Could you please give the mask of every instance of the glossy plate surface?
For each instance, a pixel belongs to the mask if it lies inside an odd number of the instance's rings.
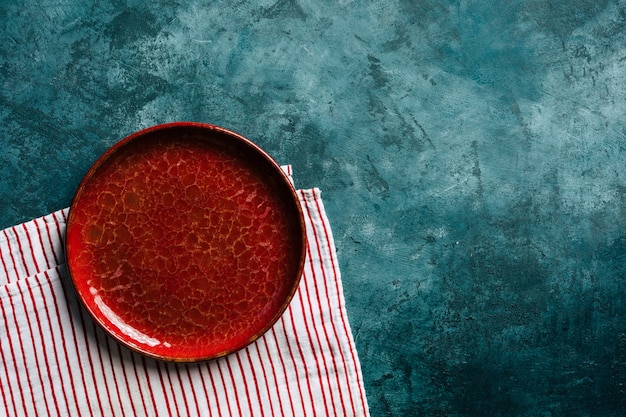
[[[239,135],[216,126],[194,123],[175,123],[156,126],[127,137],[107,151],[91,168],[79,186],[70,209],[66,235],[66,253],[69,272],[79,297],[93,318],[111,335],[126,346],[152,357],[175,361],[199,361],[219,357],[242,348],[263,334],[280,316],[292,298],[300,278],[305,256],[306,238],[302,212],[292,185],[280,168],[263,150]]]

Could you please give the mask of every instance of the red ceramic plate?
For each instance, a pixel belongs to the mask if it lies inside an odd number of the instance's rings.
[[[131,135],[109,149],[90,169],[78,188],[70,209],[66,235],[66,254],[69,273],[81,301],[97,323],[121,343],[148,356],[171,361],[199,361],[219,357],[243,348],[267,331],[287,307],[297,287],[304,263],[306,238],[302,212],[293,186],[278,165],[262,150],[244,137],[216,126],[194,123],[173,123],[150,128]]]

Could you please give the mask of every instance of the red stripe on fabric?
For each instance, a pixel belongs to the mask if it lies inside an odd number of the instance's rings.
[[[4,387],[7,386],[9,387],[9,394],[12,401],[13,414],[14,416],[17,412],[13,395],[12,389],[12,385],[10,382],[8,371],[6,364],[7,364],[4,353],[0,345],[0,357],[4,366],[6,380],[5,384],[0,382],[0,390],[2,394],[2,398],[4,407],[5,415],[9,416],[9,406],[7,398],[7,394]]]
[[[145,396],[140,382],[138,373],[135,359],[135,355],[133,352],[129,352],[129,356],[131,360],[133,371],[139,392],[140,397],[142,404],[142,410],[146,411],[147,413],[147,409],[145,400]]]
[[[101,334],[106,342],[106,352],[109,359],[109,363],[114,383],[115,390],[118,400],[119,407],[123,416],[127,416],[127,410],[123,401],[122,400],[120,384],[119,369],[120,367],[122,371],[123,382],[127,384],[126,372],[123,363],[120,350],[117,365],[113,359],[113,346],[117,346],[119,348],[118,344],[102,330],[102,333]],[[134,406],[132,402],[132,398],[128,398],[131,400],[131,407],[134,411]],[[133,416],[137,414],[133,412]],[[99,327],[98,330],[101,330]]]
[[[19,332],[19,326],[15,312],[15,306],[11,294],[6,290],[7,297],[10,303],[10,310],[13,314],[13,320],[16,330],[18,330],[17,334],[19,345],[22,355],[22,363],[26,364],[26,360],[21,332]],[[23,411],[27,414],[27,410],[24,393],[20,377],[17,366],[17,361],[14,350],[14,346],[10,332],[7,332],[12,357],[13,357],[14,366],[16,371],[19,391],[22,399]],[[8,245],[9,253],[12,262],[16,277],[17,278],[19,274],[10,243]],[[26,378],[33,403],[33,407],[35,407],[35,402],[30,375],[26,372]],[[0,303],[3,311],[3,316],[6,323],[7,321],[6,314],[3,303]],[[8,243],[9,243],[9,237],[5,229],[3,232]]]
[[[170,402],[167,394],[163,377],[159,362],[155,362],[155,363],[158,373],[161,387],[166,404],[169,416],[172,416],[172,412]]]
[[[99,333],[95,323],[94,323],[88,318],[90,321],[93,335],[95,339],[95,345],[98,356],[98,361],[100,366],[100,370],[102,377],[102,381],[104,384],[106,392],[106,398],[108,401],[111,413],[115,413],[114,412],[112,397],[109,387],[109,381],[106,375],[101,345],[107,341],[102,342],[100,340]],[[113,374],[113,379],[114,387],[117,391],[117,383]],[[95,378],[93,382],[96,382]],[[119,399],[119,393],[118,396]]]
[[[35,315],[35,320],[37,324],[37,328],[41,342],[39,346],[43,352],[43,360],[47,370],[49,367],[50,361],[48,358],[48,353],[46,349],[43,333],[43,328],[41,325],[41,319],[38,308],[33,308]],[[46,372],[48,378],[48,382],[50,386],[50,390],[52,394],[52,398],[57,415],[60,415],[59,409],[59,405],[53,380],[50,372]],[[37,305],[33,291],[30,285],[26,285],[26,287],[30,296],[30,300],[33,306]],[[35,354],[35,360],[39,363],[39,356],[37,353],[34,336],[31,329],[31,339],[33,343],[33,350]],[[30,319],[28,314],[26,314],[26,319],[29,323],[27,327],[31,328],[30,323]],[[44,390],[43,378],[42,380],[41,388],[43,392]],[[69,414],[69,410],[66,399],[66,408]],[[17,286],[19,286],[22,281],[18,281]],[[37,370],[39,370],[39,365],[37,366]]]
[[[247,359],[251,369],[254,371],[254,366],[252,358],[249,350],[255,349],[256,353],[255,357],[260,365],[267,394],[268,394],[268,401],[270,408],[270,415],[275,416],[274,410],[271,398],[271,394],[272,390],[270,388],[265,367],[264,362],[260,357],[260,353],[258,347],[259,343],[251,345],[250,349],[246,350]],[[253,374],[255,378],[255,385],[258,399],[261,404],[261,396],[255,374]],[[263,416],[264,414],[263,407],[261,407],[261,412]]]
[[[5,276],[6,280],[5,284],[10,282],[9,277],[9,273],[7,265],[4,259],[3,252],[4,251],[0,251],[0,260],[3,266],[4,274],[4,278]]]
[[[323,282],[326,298],[325,302],[331,315],[330,319],[331,327],[333,331],[336,344],[339,346],[341,345],[332,315],[332,304],[329,295],[327,284],[327,278],[323,262],[321,248],[318,235],[315,226],[315,221],[312,216],[311,210],[308,204],[305,204],[305,210],[309,220],[318,255],[320,259],[322,276],[322,280],[318,280],[313,261],[310,238],[307,247],[308,256],[312,274],[313,280],[311,281],[315,290],[317,301],[321,315],[323,315],[322,302],[318,285],[319,282]],[[335,371],[335,378],[342,407],[344,414],[346,408],[339,378],[339,373]],[[338,348],[346,378],[346,387],[350,387],[349,379],[347,379],[347,366],[342,349]],[[323,320],[322,327],[329,349],[332,343],[328,334],[327,328]],[[349,397],[352,414],[355,414],[354,402],[350,390],[348,390]],[[335,355],[331,355],[335,369],[340,368]],[[300,191],[303,199],[305,198],[304,192]]]
[[[318,374],[323,397],[325,410],[327,415],[330,413],[326,399],[327,394],[335,412],[337,409],[331,388],[329,393],[326,389],[332,385],[329,373],[325,371],[327,385],[321,383],[322,377],[321,369],[330,370],[325,353],[324,355],[325,350],[320,337],[318,329],[321,326],[317,326],[314,319],[315,315],[312,305],[317,304],[311,300],[311,293],[309,289],[309,281],[315,282],[317,278],[314,271],[314,267],[310,258],[311,254],[310,247],[308,244],[307,249],[311,269],[312,279],[304,279],[300,296],[306,297],[308,302],[302,302],[302,309],[308,336],[311,342],[312,349],[315,349],[314,342],[311,336],[309,324],[313,327],[313,332],[315,336],[315,340],[319,349],[318,354],[313,353],[318,365]],[[323,310],[318,296],[317,303],[320,313],[323,314]],[[308,304],[309,314],[308,320],[304,308],[304,304]],[[326,345],[330,348],[327,334],[325,334],[326,340]],[[320,369],[319,363],[320,356],[323,365]],[[339,388],[339,383],[337,383],[338,390],[341,391]],[[306,277],[306,271],[303,276]],[[324,328],[323,322],[321,327]]]
[[[133,396],[130,389],[130,385],[128,381],[128,376],[126,371],[126,367],[124,363],[122,349],[120,344],[114,342],[117,346],[120,367],[122,368],[123,377],[126,387],[126,392],[128,395],[128,399],[131,405],[133,416],[137,416],[137,411],[135,407],[134,400]],[[122,402],[120,396],[120,404],[122,408],[124,408]],[[139,385],[139,381],[137,379],[137,385]],[[143,408],[145,411],[145,403]]]
[[[224,362],[226,363],[228,371],[233,388],[234,395],[238,412],[239,417],[240,416],[242,415],[242,411],[241,406],[239,399],[239,395],[237,395],[237,386],[230,363],[229,359],[230,358],[226,357]],[[247,391],[247,386],[246,388],[246,393]]]
[[[290,308],[287,315],[289,316],[296,344],[297,350],[300,356],[300,362],[305,369],[308,368],[308,365],[303,354],[302,348],[298,334],[295,330],[296,328],[293,312]],[[305,379],[308,391],[311,407],[315,408],[315,402],[313,397],[313,393],[311,387],[311,382],[307,375],[308,375],[308,372],[305,372]],[[296,364],[292,349],[290,344],[287,344],[289,349],[290,354],[294,363],[294,367],[298,380],[299,389],[301,389],[300,378],[298,374],[298,364]],[[283,330],[286,340],[290,339],[289,338],[286,330],[286,326],[283,326]],[[303,410],[306,410],[304,400],[301,396]]]
[[[15,227],[12,227],[11,229],[16,237],[16,241],[18,245],[18,250],[27,276],[28,276],[32,275],[29,269],[25,258],[25,254],[22,245],[21,240]],[[18,277],[19,279],[19,275],[18,273]]]
[[[13,322],[15,325],[15,329],[18,330],[17,335],[17,339],[20,345],[20,349],[22,352],[22,363],[26,364],[26,355],[24,352],[24,343],[22,340],[22,332],[18,331],[20,327],[15,314],[15,304],[13,304],[13,299],[7,289],[7,297],[11,306],[11,312],[13,312]],[[23,372],[26,376],[26,381],[28,384],[28,391],[33,402],[32,401],[33,407],[35,404],[35,397],[33,391],[33,385],[30,380],[30,372]],[[13,350],[13,342],[11,336],[11,332],[7,332],[7,334],[11,348],[11,355],[13,355],[13,361],[16,373],[20,373],[17,367],[17,359]],[[27,413],[26,408],[26,404],[20,376],[17,376],[17,381],[22,397],[22,404],[24,407],[24,413]],[[5,322],[7,317],[4,313],[4,303],[0,303],[2,306],[2,314],[5,315]]]
[[[253,414],[252,408],[251,397],[250,393],[247,379],[244,370],[243,365],[241,361],[240,352],[236,352],[235,354],[240,372],[242,377],[243,384],[245,389],[248,408],[248,413]],[[253,382],[255,386],[257,392],[257,396],[260,403],[260,395],[258,391],[257,380],[256,375],[251,366],[250,371],[253,376]],[[261,410],[263,415],[262,408]]]
[[[44,308],[46,315],[46,321],[48,324],[48,330],[50,337],[52,340],[52,349],[54,353],[54,357],[61,382],[63,385],[63,373],[61,370],[61,361],[59,358],[59,353],[54,336],[54,330],[52,327],[52,319],[50,316],[50,311],[48,308]],[[67,394],[67,390],[61,390],[65,404],[66,415],[70,415],[70,403]],[[45,299],[46,295],[44,292],[45,285],[40,285],[39,290],[42,298]],[[50,282],[47,270],[42,278],[46,280],[49,285]],[[76,392],[74,391],[74,387],[72,384],[72,389],[74,404],[76,404]],[[54,381],[50,380],[53,392],[55,391]],[[48,306],[48,301],[44,300],[44,305]],[[52,288],[46,287],[52,292]],[[68,373],[72,373],[70,369]],[[43,242],[41,242],[42,246],[43,248]]]
[[[89,363],[90,361],[91,379],[95,390],[99,408],[101,413],[104,414],[104,407],[102,403],[100,390],[96,384],[97,381],[95,369],[95,360],[91,353],[91,348],[87,328],[87,324],[85,318],[85,314],[81,306],[77,306],[80,317],[84,337],[85,345],[88,353]],[[99,352],[97,336],[93,330],[92,334],[95,338],[95,342],[98,355],[100,356],[100,352]],[[108,384],[105,383],[106,395],[110,402],[110,394],[108,388]],[[99,359],[101,369],[102,371],[102,361],[101,356]],[[104,373],[102,377],[104,381],[105,379]]]
[[[307,315],[305,311],[305,304],[309,305],[309,311],[311,315],[313,315],[310,296],[308,296],[307,279],[303,279],[302,285],[300,287],[300,291],[297,292],[300,299],[300,305],[305,326],[305,328],[310,347],[313,354],[312,356],[315,362],[320,388],[322,395],[325,414],[329,416],[329,409],[327,399],[328,394],[324,383],[322,383],[323,378],[322,375],[322,368],[326,368],[326,361],[317,332],[315,334],[317,339],[319,350],[320,351],[316,352],[316,347],[312,336],[311,335],[309,320],[307,320]],[[307,292],[308,303],[305,303],[303,292]],[[328,374],[326,379],[329,387],[330,385],[330,380]],[[310,382],[307,377],[307,382],[310,391]],[[299,347],[301,356],[304,358],[301,348]],[[320,359],[322,360],[324,366],[320,366]],[[333,402],[332,395],[331,396],[331,402]],[[306,273],[302,275],[305,277]]]
[[[171,366],[173,366],[176,372],[179,387],[182,394],[183,403],[185,407],[187,417],[188,416],[190,416],[190,411],[187,396],[184,389],[182,379],[180,374],[180,370],[179,365],[175,364]],[[173,386],[172,385],[172,390],[173,396],[176,396]]]
[[[290,343],[287,343],[288,352],[293,366],[294,373],[295,373],[298,392],[303,411],[306,414],[304,403],[304,398],[299,375],[298,368],[298,364],[296,364],[295,357],[292,350]],[[286,334],[285,325],[286,319],[284,318],[286,314],[281,317],[281,325],[283,332],[286,338]],[[291,402],[292,415],[295,415],[294,405],[292,401]],[[284,371],[285,380],[288,381],[289,379],[285,368],[285,373]],[[291,307],[287,309],[288,314],[291,314]],[[274,332],[275,339],[278,340],[278,335]],[[302,363],[302,364],[306,370],[306,363]],[[282,356],[280,354],[281,361],[284,363]],[[292,399],[290,395],[290,400]],[[274,328],[271,329],[274,331]]]
[[[9,241],[10,239],[5,229],[3,232],[7,241],[9,254],[13,267],[15,273],[15,277],[16,279],[20,276],[17,266],[13,252],[12,247],[12,246]],[[7,282],[9,283],[12,281],[8,279],[8,270],[7,273]]]
[[[213,373],[210,366],[207,363],[206,368],[207,372],[209,376],[212,387],[213,392],[215,401],[217,406],[218,416],[218,417],[222,417],[222,408],[220,404],[219,403],[219,399],[218,394],[216,388],[215,382],[213,377]],[[229,413],[229,417],[230,415],[230,407],[228,407]],[[216,363],[216,366],[219,371],[219,367]]]
[[[221,368],[220,363],[228,362],[224,359],[222,359],[217,362],[217,367],[222,383],[222,387],[226,387],[226,382]],[[229,417],[233,415],[229,397],[228,396],[228,390],[223,390],[225,398],[226,398],[226,403],[228,411],[228,415]],[[216,393],[216,398],[217,396],[217,391]]]
[[[22,226],[26,235],[29,248],[29,253],[33,262],[35,266],[36,273],[40,273],[41,271],[39,267],[38,263],[36,259],[36,253],[34,249],[30,235],[30,234],[26,225],[26,223],[22,223]],[[19,238],[18,241],[19,243]]]
[[[52,216],[54,220],[56,226],[57,234],[59,241],[62,242],[63,238],[61,230],[61,226],[56,213],[52,213]],[[59,258],[54,248],[54,244],[52,244],[52,238],[51,241],[51,246],[55,260],[55,261],[58,265],[60,263]],[[61,212],[61,214],[64,218],[63,212]]]
[[[115,365],[113,359],[112,355],[111,340],[107,334],[94,324],[94,328],[95,332],[100,334],[104,341],[104,344],[98,343],[98,351],[104,350],[105,353],[109,360],[109,367],[113,381],[114,388],[115,390],[122,415],[125,416],[126,414],[126,410],[122,403],[121,398],[119,383]],[[109,394],[109,400],[111,407],[111,412],[113,413],[114,408],[111,396]],[[102,371],[103,375],[105,375],[105,369],[103,364]],[[105,348],[101,350],[101,346]]]
[[[49,223],[46,218],[44,222],[46,229],[46,233],[50,247],[51,250],[54,258],[55,264],[55,265],[59,265],[59,261],[55,252],[54,245],[51,234],[50,230]],[[56,222],[57,221],[54,213],[50,214]]]
[[[170,388],[169,392],[171,393],[172,399],[176,412],[176,417],[180,417],[181,414],[177,398],[175,393],[174,390],[171,378],[171,373],[169,367],[167,363],[163,365],[165,369],[165,373],[167,377],[168,383],[168,387]]]
[[[320,219],[322,225],[331,263],[336,292],[338,298],[338,303],[342,306],[341,297],[342,292],[339,286],[339,278],[337,274],[338,268],[334,256],[334,251],[330,242],[330,227],[327,223],[327,221],[323,215],[323,208],[316,193],[313,193],[313,200],[316,206],[317,211],[320,215]],[[344,309],[340,307],[340,315],[346,338],[349,344],[354,374],[357,380],[357,384],[359,391],[362,409],[367,414],[366,399],[360,373],[357,367],[357,360],[354,353],[356,349],[353,345],[353,341],[350,337],[350,332],[348,327]]]
[[[65,283],[61,279],[63,296],[64,297],[67,311],[70,320],[70,324],[72,335],[72,339],[74,343],[74,350],[78,356],[80,351],[79,347],[76,329],[77,325],[73,317],[73,313],[70,306],[70,302],[68,294],[68,290]],[[80,309],[80,306],[77,306],[77,313],[79,316],[82,326],[86,353],[90,368],[92,380],[95,382],[95,374],[93,362],[91,354],[91,350],[88,343],[86,328]],[[85,396],[89,403],[89,407],[90,411],[94,410],[86,383],[86,378],[84,368],[83,366],[79,366],[82,382],[82,384]],[[99,412],[100,410],[101,416],[104,412],[97,390],[96,391],[96,396]]]
[[[202,387],[204,392],[204,398],[207,404],[207,409],[209,413],[209,416],[212,416],[212,412],[210,403],[209,398],[209,394],[207,389],[206,382],[204,375],[204,369],[209,369],[207,368],[203,368],[199,365],[196,365],[196,369],[202,383]]]
[[[33,327],[30,316],[27,311],[24,293],[20,287],[21,280],[17,280],[16,284],[19,290],[20,297],[22,301],[22,305],[24,306],[24,315],[28,328],[28,334],[29,334],[33,350],[34,352],[37,346],[35,343]],[[45,388],[40,362],[39,355],[35,354],[35,362],[39,381],[43,392]],[[50,408],[47,395],[44,392],[43,398],[47,414],[50,415]],[[59,412],[56,397],[53,391],[53,398],[58,416]],[[32,296],[32,292],[29,287],[29,292],[31,296],[31,300],[34,305],[34,297]],[[44,354],[45,360],[47,363],[47,355],[44,348]],[[40,332],[40,338],[43,339],[43,334]],[[24,357],[24,362],[27,363],[26,357]],[[34,313],[37,315],[36,308]],[[35,401],[34,396],[33,399]]]
[[[46,269],[50,269],[51,267],[47,253],[47,252],[44,247],[43,239],[39,226],[37,222],[37,219],[34,219],[33,222],[36,227],[34,228],[37,232],[38,239],[41,246],[41,250],[44,256],[44,257],[46,264]]]
[[[190,409],[188,399],[186,394],[186,390],[184,389],[183,382],[181,377],[179,365],[175,363],[169,368],[173,367],[176,373],[177,380],[180,391],[182,395],[180,395],[176,392],[173,383],[172,386],[172,394],[176,399],[178,402],[182,396],[183,403],[185,410],[187,416],[190,416]],[[169,373],[171,374],[173,373],[171,369],[168,369]]]
[[[59,307],[57,298],[54,290],[51,290],[52,302],[57,320],[57,324],[61,338],[61,344],[67,369],[71,387],[72,395],[77,413],[80,414],[80,411],[77,400],[77,396],[74,378],[74,370],[70,363],[65,335],[65,334],[61,320]],[[52,281],[47,270],[44,274],[50,286],[52,285]],[[52,334],[52,326],[50,317],[47,318],[50,325],[50,330]],[[73,324],[71,324],[72,328],[73,336],[75,339],[75,333],[73,328]],[[87,392],[85,387],[85,396],[87,396]],[[57,352],[55,343],[54,350]],[[79,352],[77,348],[75,352]],[[59,273],[58,268],[56,273]],[[69,320],[72,320],[71,315]],[[79,367],[82,371],[82,367]]]
[[[139,355],[141,358],[142,362],[142,366],[145,373],[147,386],[148,386],[148,390],[150,394],[150,398],[155,415],[158,413],[156,412],[158,412],[154,393],[150,379],[151,379],[149,374],[148,371],[145,357],[143,355]],[[133,355],[133,363],[134,361],[134,357],[136,356],[133,352],[132,357]]]
[[[284,373],[285,381],[287,388],[286,390],[289,397],[290,404],[292,413],[294,415],[293,401],[292,401],[288,378],[286,373],[284,361],[278,345],[277,344],[276,353],[278,354],[281,365]],[[262,338],[266,353],[270,363],[270,368],[273,375],[274,381],[278,382],[275,365],[270,352],[267,340],[269,333],[267,336]],[[278,402],[279,400],[280,416],[285,415],[284,411],[282,398],[281,393],[282,390],[277,390]],[[274,332],[271,333],[274,338],[276,337]]]
[[[2,393],[2,397],[4,408],[4,415],[9,415],[9,406],[6,393],[4,387],[5,386],[9,386],[9,389],[12,391],[11,385],[9,379],[8,372],[5,365],[6,382],[2,383],[0,380],[0,392]],[[5,357],[3,351],[2,353],[0,349],[0,356],[4,362]],[[16,408],[13,400],[13,415],[16,415]],[[13,397],[12,392],[11,393],[11,397]]]
[[[18,388],[18,393],[21,399],[23,410],[22,408],[23,414],[27,414],[27,410],[23,393],[23,389],[19,375],[15,354],[14,347],[10,331],[7,331],[8,344],[10,349],[11,359],[15,372],[17,376]],[[6,365],[8,362],[5,357],[4,350],[1,349],[5,372],[7,379],[7,383],[9,387],[12,402],[15,413],[15,415],[18,415],[17,407],[15,401],[15,396],[13,392],[13,385],[9,379],[8,368]],[[0,297],[0,309],[2,310],[2,314],[4,322],[8,325],[8,321],[5,308],[4,303]],[[8,298],[10,296],[7,291]]]
[[[198,416],[200,415],[200,411],[198,401],[197,395],[194,386],[195,385],[190,372],[189,365],[185,364],[184,367],[186,371],[187,376],[192,393],[193,399],[195,404],[196,414]],[[202,378],[202,382],[204,385],[204,382]],[[179,365],[182,366],[184,365]]]

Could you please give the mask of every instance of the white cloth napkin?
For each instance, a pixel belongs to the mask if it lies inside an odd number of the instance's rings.
[[[0,415],[13,416],[35,415],[170,416],[369,416],[358,358],[345,309],[341,279],[331,231],[318,188],[297,191],[304,212],[309,242],[306,265],[301,282],[292,302],[282,317],[265,335],[246,348],[221,359],[197,364],[174,364],[151,359],[126,349],[103,332],[79,304],[64,266],[63,240],[68,208],[0,231]]]

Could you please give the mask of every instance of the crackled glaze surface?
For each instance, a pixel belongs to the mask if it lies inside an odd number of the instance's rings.
[[[180,360],[212,357],[243,346],[266,329],[282,310],[291,296],[298,278],[303,244],[299,212],[286,180],[278,170],[241,141],[211,130],[178,128],[157,131],[134,138],[103,157],[102,163],[94,167],[79,189],[71,210],[67,240],[71,274],[78,291],[87,307],[101,324],[118,338],[130,346],[156,356]]]

